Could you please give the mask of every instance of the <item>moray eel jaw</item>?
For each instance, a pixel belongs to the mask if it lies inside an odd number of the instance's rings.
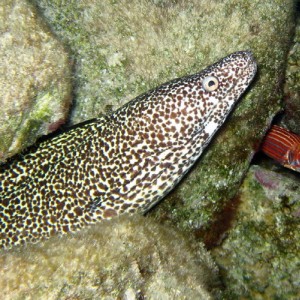
[[[76,231],[85,226],[124,213],[145,212],[166,195],[180,180],[201,154],[217,130],[223,123],[236,102],[249,85],[256,72],[256,64],[250,52],[242,51],[231,54],[197,74],[173,80],[134,99],[110,115],[79,126],[53,138],[40,143],[26,153],[17,157],[7,164],[0,167],[0,245],[5,248],[30,242],[35,242],[53,235]]]

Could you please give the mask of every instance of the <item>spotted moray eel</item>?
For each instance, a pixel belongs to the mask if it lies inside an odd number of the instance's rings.
[[[1,247],[9,248],[15,245],[38,241],[56,234],[76,231],[87,225],[125,213],[145,212],[166,195],[180,180],[198,158],[217,130],[222,124],[238,99],[250,84],[256,72],[256,64],[250,51],[241,51],[232,54],[196,74],[173,80],[136,98],[111,114],[94,120],[87,124],[83,124],[51,139],[42,142],[26,153],[14,158],[11,162],[0,167],[0,189]]]

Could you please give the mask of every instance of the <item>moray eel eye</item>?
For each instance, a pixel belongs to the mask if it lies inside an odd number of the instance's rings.
[[[216,77],[212,76],[208,76],[204,78],[202,82],[202,85],[205,90],[205,91],[210,92],[214,91],[218,88],[219,84],[218,79]]]

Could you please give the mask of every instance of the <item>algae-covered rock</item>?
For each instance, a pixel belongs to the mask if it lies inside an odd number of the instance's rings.
[[[0,252],[0,279],[1,299],[201,299],[205,300],[212,299],[218,292],[218,284],[217,270],[208,253],[202,245],[191,244],[181,233],[176,232],[172,229],[164,227],[142,217],[128,218],[124,217],[110,222],[104,222],[73,235],[55,238],[38,244],[12,250]]]
[[[294,132],[300,134],[300,79],[300,18],[298,13],[298,24],[296,28],[293,45],[289,53],[288,60],[286,75],[286,80],[284,88],[285,98],[284,96],[285,104],[285,108],[284,115],[282,120],[282,124]]]
[[[61,45],[49,31],[36,13],[34,8],[25,1],[19,0],[2,0],[0,4],[0,104],[0,162],[20,151],[35,141],[37,137],[55,130],[65,119],[69,108],[71,87],[70,80],[70,72],[66,52]]]
[[[160,205],[158,214],[172,220],[182,227],[204,228],[208,226],[214,214],[220,210],[226,201],[234,196],[252,157],[275,114],[282,109],[281,99],[282,81],[294,20],[294,1],[219,1],[125,1],[73,1],[67,2],[42,0],[35,2],[53,30],[71,49],[76,65],[75,82],[76,80],[75,103],[71,122],[76,123],[105,112],[106,106],[116,108],[143,92],[169,79],[198,71],[229,53],[239,50],[251,49],[258,61],[259,73],[249,92],[241,101],[206,153],[175,194]]]
[[[222,280],[226,287],[225,299],[300,299],[300,248],[299,244],[300,234],[300,178],[291,172],[273,171],[257,166],[252,166],[243,184],[239,197],[239,210],[231,230],[221,246],[213,250],[212,254],[222,271]]]

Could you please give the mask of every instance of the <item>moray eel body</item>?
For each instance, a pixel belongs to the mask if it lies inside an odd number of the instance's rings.
[[[108,116],[99,118],[89,123],[75,128],[54,138],[40,143],[32,150],[16,158],[10,163],[0,167],[0,229],[1,247],[8,248],[15,245],[38,241],[56,234],[76,231],[86,225],[124,213],[144,212],[156,203],[174,187],[195,162],[225,119],[241,95],[249,85],[256,72],[256,64],[250,52],[242,51],[231,54],[197,74],[171,81],[131,101]]]

